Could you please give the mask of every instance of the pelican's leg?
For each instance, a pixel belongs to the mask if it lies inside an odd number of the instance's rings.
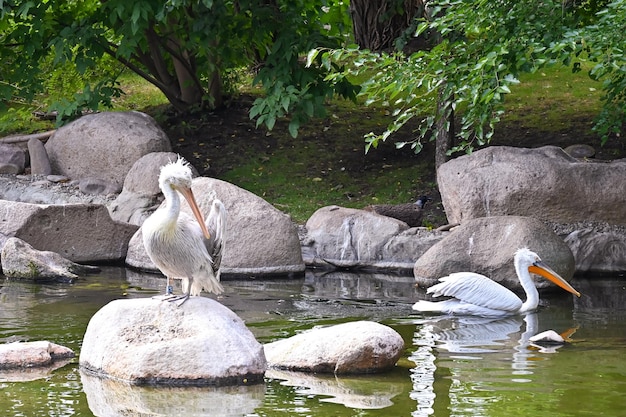
[[[166,275],[166,287],[165,294],[159,295],[151,298],[158,299],[163,301],[168,300],[166,301],[171,301],[172,297],[176,299],[176,297],[173,293],[173,288],[171,284],[170,286],[170,277]]]
[[[166,295],[173,295],[173,288],[170,284],[170,278],[168,275],[166,278]]]

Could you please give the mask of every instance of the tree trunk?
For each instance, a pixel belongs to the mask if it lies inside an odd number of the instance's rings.
[[[368,49],[372,51],[387,51],[395,49],[395,41],[407,31],[414,23],[414,18],[422,14],[424,9],[424,0],[350,0],[350,6],[355,42],[363,49]]]
[[[454,143],[455,131],[455,118],[454,111],[452,107],[452,97],[448,96],[445,96],[445,86],[440,88],[437,104],[435,152],[435,165],[437,169],[444,163],[450,159],[447,153],[452,147]]]

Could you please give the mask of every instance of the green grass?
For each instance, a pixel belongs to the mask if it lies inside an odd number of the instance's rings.
[[[400,158],[392,164],[376,162],[361,168],[361,164],[369,158],[363,154],[363,149],[335,149],[334,154],[346,156],[352,153],[350,162],[344,164],[340,158],[323,160],[320,156],[325,150],[310,146],[295,139],[284,138],[296,142],[293,147],[283,146],[249,163],[238,166],[224,174],[223,179],[261,196],[283,211],[289,213],[296,222],[303,223],[319,208],[330,204],[359,208],[369,204],[403,202],[413,202],[421,193],[430,193],[435,187],[434,182],[424,182],[416,173],[427,170],[432,171],[431,161],[420,162],[418,157]],[[359,141],[362,136],[355,136]]]
[[[548,131],[557,131],[568,125],[569,121],[575,118],[585,118],[592,119],[598,114],[600,109],[601,83],[590,79],[587,72],[591,65],[587,64],[582,66],[582,72],[572,73],[570,68],[559,66],[554,66],[532,74],[526,74],[520,79],[521,83],[513,89],[511,94],[506,97],[505,106],[505,114],[503,121],[522,124],[526,126],[539,128]]]
[[[27,134],[45,131],[55,128],[52,122],[45,120],[41,120],[33,117],[32,112],[36,109],[29,105],[21,103],[13,103],[9,108],[3,111],[0,111],[0,136],[3,136],[13,134]]]
[[[25,134],[55,129],[55,121],[43,120],[33,116],[33,111],[48,112],[48,101],[55,99],[42,95],[32,103],[12,102],[6,110],[0,112],[0,136],[16,133]],[[115,111],[126,111],[131,110],[146,111],[146,109],[155,108],[167,104],[167,100],[160,90],[137,75],[128,72],[121,75],[119,79],[120,85],[125,94],[118,98],[113,98],[112,102],[113,106],[110,110]]]
[[[113,110],[118,111],[133,110],[144,111],[147,109],[162,106],[167,104],[167,100],[163,93],[157,88],[140,77],[131,73],[125,73],[120,76],[119,80],[121,87],[125,94],[121,97],[113,99]]]

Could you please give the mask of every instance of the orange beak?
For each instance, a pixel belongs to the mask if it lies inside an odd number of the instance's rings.
[[[207,228],[202,214],[196,201],[193,193],[190,188],[180,188],[179,191],[187,201],[195,217],[199,224],[205,238],[208,239],[210,238],[210,234]]]
[[[545,278],[567,291],[579,297],[582,295],[576,290],[564,279],[557,273],[541,261],[537,261],[532,265],[528,267],[528,271],[535,274],[539,275]]]

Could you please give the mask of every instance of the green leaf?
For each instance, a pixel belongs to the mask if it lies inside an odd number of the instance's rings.
[[[269,129],[267,130],[271,130],[274,128],[276,120],[276,117],[272,115],[267,115],[264,121],[266,126]]]
[[[511,94],[511,91],[508,86],[503,84],[503,85],[498,86],[497,90],[495,90],[499,93]]]
[[[306,67],[310,67],[314,61],[317,57],[320,51],[317,49],[312,49],[308,52],[306,62]]]
[[[295,119],[293,119],[289,124],[288,129],[290,134],[292,138],[296,138],[298,134],[299,126],[299,122]]]

